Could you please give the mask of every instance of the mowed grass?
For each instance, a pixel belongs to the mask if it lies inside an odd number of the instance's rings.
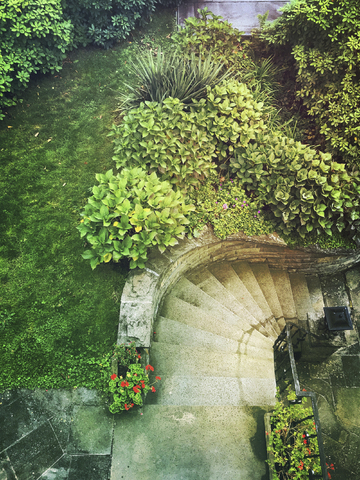
[[[7,110],[6,118],[0,126],[0,388],[70,387],[83,386],[102,388],[102,372],[117,335],[120,298],[128,270],[128,264],[102,264],[92,271],[88,262],[81,258],[85,246],[76,228],[80,220],[80,213],[95,182],[95,174],[113,168],[111,137],[106,137],[114,120],[119,90],[123,82],[130,82],[127,63],[137,56],[140,46],[166,45],[170,42],[167,38],[174,28],[174,11],[164,10],[156,13],[152,22],[123,43],[107,51],[93,48],[79,49],[70,53],[60,72],[32,78],[29,88],[24,92],[22,104]]]

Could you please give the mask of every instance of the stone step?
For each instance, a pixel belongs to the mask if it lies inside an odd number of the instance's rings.
[[[289,277],[293,294],[293,297],[295,304],[297,318],[302,322],[306,322],[308,314],[310,315],[314,315],[313,310],[311,303],[309,290],[305,275],[297,273],[298,274],[289,274]]]
[[[264,336],[249,325],[246,331],[237,324],[233,324],[219,320],[207,314],[202,310],[189,304],[178,298],[168,295],[165,300],[159,315],[170,319],[175,320],[193,327],[213,333],[248,345],[263,347],[267,347],[272,346],[273,340]]]
[[[235,262],[237,263],[232,263],[232,267],[251,295],[263,312],[267,319],[267,323],[271,324],[272,330],[274,335],[278,336],[281,332],[280,326],[278,324],[271,310],[261,289],[257,280],[249,263],[247,262]]]
[[[229,480],[240,479],[245,480],[266,478],[267,472],[263,417],[266,409],[259,407],[240,407],[232,406],[216,407],[145,405],[142,416],[137,409],[115,418],[113,452],[113,460],[111,468],[111,480],[132,480],[136,479],[147,480]]]
[[[249,323],[254,328],[258,329],[261,333],[266,334],[265,330],[258,321],[224,286],[207,268],[204,268],[191,273],[187,277],[191,282],[228,309],[236,315]]]
[[[266,330],[268,336],[275,339],[276,335],[273,334],[271,329],[267,324],[267,319],[263,312],[251,295],[232,267],[229,263],[223,262],[225,263],[211,265],[208,269],[238,301],[240,303],[247,309]]]
[[[279,325],[281,330],[285,327],[285,322],[282,310],[277,294],[276,288],[268,266],[266,263],[252,263],[251,267],[260,287],[269,306],[276,320]]]
[[[323,297],[320,280],[317,275],[307,275],[306,278],[310,299],[311,308],[309,312],[309,320],[314,321],[318,320],[324,317],[324,313],[323,309],[324,305]]]
[[[161,380],[155,384],[156,393],[147,396],[147,403],[152,404],[164,405],[221,406],[231,405],[236,406],[268,406],[275,405],[276,385],[274,379],[264,378],[241,378],[217,376],[176,376],[162,375]],[[155,377],[151,374],[150,379],[151,384],[155,381]]]
[[[296,309],[292,292],[291,285],[287,271],[278,269],[270,269],[271,276],[272,276],[277,294],[285,320],[288,320],[297,323]]]
[[[201,309],[212,316],[218,318],[219,320],[234,324],[243,324],[243,320],[216,300],[214,299],[198,287],[194,285],[191,281],[183,277],[178,282],[171,291],[170,295],[174,296],[192,305]],[[247,329],[250,324],[250,322],[245,323]]]
[[[273,359],[273,350],[268,344],[267,348],[261,348],[243,343],[190,326],[180,322],[159,316],[154,326],[156,333],[153,340],[160,343],[168,343],[180,345],[185,345],[195,347],[197,346],[230,353],[240,353],[255,357],[259,357]]]
[[[274,378],[274,363],[272,359],[260,358],[255,358],[247,355],[221,352],[199,347],[188,347],[183,345],[167,344],[153,342],[151,347],[150,354],[152,364],[156,369],[156,375],[197,376],[214,376],[231,377],[254,378]]]

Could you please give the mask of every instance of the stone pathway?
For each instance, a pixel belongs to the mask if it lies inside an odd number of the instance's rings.
[[[0,480],[108,480],[110,476],[114,418],[109,412],[104,400],[98,392],[80,388],[75,390],[38,390],[34,391],[24,390],[6,392],[0,395]]]
[[[221,16],[239,30],[249,35],[254,28],[259,28],[259,23],[257,15],[262,15],[269,10],[268,20],[272,21],[280,15],[278,9],[285,5],[288,1],[280,0],[235,0],[231,1],[227,0],[206,0],[200,1],[182,3],[178,8],[177,13],[177,18],[180,25],[184,25],[184,19],[195,16],[198,17],[197,10],[207,7],[213,14]]]

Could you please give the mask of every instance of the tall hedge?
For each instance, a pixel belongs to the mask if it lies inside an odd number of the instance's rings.
[[[0,42],[0,120],[3,116],[1,109],[15,104],[21,91],[26,87],[30,79],[31,74],[39,72],[44,73],[59,70],[66,55],[65,52],[72,46],[73,26],[69,20],[64,20],[60,0],[48,0],[44,1],[34,0],[2,0],[0,4],[0,29],[1,33]]]
[[[75,28],[75,43],[78,45],[86,45],[90,43],[106,48],[111,47],[116,41],[125,39],[136,26],[140,22],[145,21],[155,9],[156,0],[62,0],[65,17],[72,22]]]

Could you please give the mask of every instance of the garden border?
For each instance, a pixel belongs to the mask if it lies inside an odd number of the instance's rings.
[[[316,246],[290,249],[286,244],[276,233],[265,236],[248,237],[241,232],[234,234],[223,240],[218,239],[214,234],[211,227],[205,227],[198,238],[189,239],[185,238],[180,240],[176,246],[167,248],[165,252],[161,253],[155,248],[149,251],[148,260],[144,269],[131,270],[126,280],[121,299],[119,324],[117,344],[134,341],[137,347],[150,347],[155,319],[166,293],[183,276],[195,268],[225,261],[233,261],[266,262],[271,267],[286,270],[290,273],[326,274],[340,272],[360,262],[360,249],[350,251],[345,249],[324,250]]]

